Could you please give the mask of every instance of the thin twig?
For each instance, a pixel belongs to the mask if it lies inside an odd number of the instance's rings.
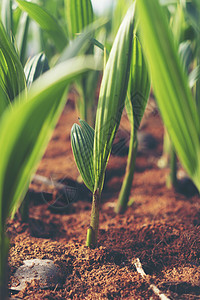
[[[137,259],[132,262],[135,266],[137,271],[142,277],[143,278],[149,283],[150,287],[155,294],[156,295],[162,300],[170,300],[170,298],[169,298],[158,289],[154,284],[150,284],[149,281],[148,279],[147,281],[147,276],[142,267],[142,265],[138,257]]]

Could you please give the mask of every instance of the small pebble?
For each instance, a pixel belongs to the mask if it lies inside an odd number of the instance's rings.
[[[59,267],[55,265],[53,261],[46,259],[30,259],[32,260],[27,260],[23,261],[23,265],[18,268],[14,275],[14,278],[10,289],[14,291],[20,291],[26,287],[26,283],[30,283],[34,280],[36,280],[38,284],[38,287],[42,289],[48,288],[52,288],[56,286],[56,285],[60,287],[62,279],[61,272]]]

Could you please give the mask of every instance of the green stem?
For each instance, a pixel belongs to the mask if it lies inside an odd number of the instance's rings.
[[[137,152],[137,144],[138,146],[137,138],[134,134],[134,128],[132,128],[131,133],[129,148],[128,158],[127,163],[125,176],[123,182],[119,196],[117,204],[115,210],[116,213],[124,213],[125,209],[126,211],[128,201],[129,199],[131,188],[134,175],[135,167],[135,163]]]
[[[177,160],[176,153],[172,145],[171,149],[170,158],[170,172],[169,176],[167,180],[167,187],[170,188],[173,186],[175,189],[177,186]]]
[[[169,137],[169,135],[165,127],[164,128],[163,146],[163,152],[161,157],[158,161],[158,167],[161,168],[167,168],[165,167],[169,166],[170,157],[171,145],[171,141]]]
[[[8,299],[8,295],[7,280],[7,262],[9,247],[9,241],[1,227],[2,233],[1,231],[0,246],[0,299],[4,300]]]
[[[99,216],[100,198],[101,198],[100,195],[98,188],[93,195],[92,208],[91,212],[91,216],[90,227],[88,228],[87,235],[86,245],[91,248],[95,248],[97,244],[98,235],[99,223]]]

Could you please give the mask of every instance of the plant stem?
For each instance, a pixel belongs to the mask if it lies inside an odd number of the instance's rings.
[[[174,146],[171,146],[170,161],[170,172],[169,176],[167,180],[167,187],[169,188],[173,187],[176,188],[177,186],[177,160],[176,153],[173,147]]]
[[[137,152],[137,144],[138,146],[137,138],[134,133],[134,128],[132,128],[131,133],[130,141],[129,146],[129,150],[127,163],[125,175],[121,189],[118,200],[115,210],[116,213],[124,213],[127,207],[127,205],[129,198],[130,193],[133,179],[134,175],[135,167],[135,163]]]
[[[175,151],[172,145],[171,158],[170,163],[171,171],[170,176],[172,185],[174,186],[172,187],[176,187],[177,185],[177,159]]]
[[[99,216],[100,198],[100,194],[98,189],[94,192],[93,197],[91,214],[90,227],[88,228],[87,235],[86,245],[91,248],[95,248],[97,244],[98,233],[99,223]]]
[[[171,139],[170,141],[169,135],[166,128],[164,126],[164,130],[163,145],[163,152],[161,157],[158,161],[158,167],[161,168],[166,168],[169,164],[170,159],[171,143]]]
[[[0,246],[0,299],[4,300],[8,299],[7,278],[7,262],[9,247],[9,241],[7,237],[4,232],[4,228],[1,228],[2,232],[1,231]]]

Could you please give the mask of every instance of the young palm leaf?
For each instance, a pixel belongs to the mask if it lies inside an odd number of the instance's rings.
[[[118,213],[123,213],[126,209],[129,198],[132,183],[134,174],[135,166],[135,162],[137,151],[137,131],[140,125],[145,109],[149,97],[150,87],[150,82],[146,65],[143,55],[141,46],[137,36],[135,36],[133,42],[133,51],[130,74],[128,90],[126,102],[126,109],[131,125],[131,130],[128,157],[125,176],[123,182],[119,197],[115,211]]]
[[[134,13],[134,4],[128,11],[119,29],[111,50],[104,72],[101,85],[97,110],[94,141],[94,152],[93,156],[94,168],[95,184],[93,193],[93,197],[91,217],[90,228],[88,229],[87,240],[87,245],[90,247],[95,247],[97,243],[99,220],[99,211],[100,199],[104,181],[105,172],[114,139],[120,122],[121,116],[124,106],[127,90],[132,52],[133,27]]]
[[[98,188],[100,193],[103,186],[105,171],[110,153],[111,153],[112,144],[120,122],[126,96],[129,77],[131,56],[132,56],[133,21],[134,17],[134,6],[131,6],[122,23],[119,29],[111,50],[109,57],[103,76],[100,91],[97,112],[95,127],[94,156],[95,187],[95,191]]]
[[[105,171],[114,138],[119,125],[127,91],[128,82],[132,52],[133,27],[134,11],[134,6],[131,6],[119,29],[118,33],[116,37],[104,72],[101,85],[95,125],[95,133],[85,121],[81,123],[82,128],[75,124],[72,129],[72,147],[77,165],[85,183],[93,193],[93,197],[92,206],[90,226],[87,233],[87,239],[86,244],[90,247],[96,247],[98,234],[99,220],[99,209],[101,193],[103,186]]]
[[[77,125],[79,124],[74,124],[71,130],[71,141],[73,153],[77,166],[85,184],[89,189],[92,193],[94,189],[94,176],[93,159],[93,155],[94,133],[94,129],[88,125],[85,121],[81,120],[79,120],[81,126]]]
[[[182,67],[178,54],[177,48],[174,43],[172,35],[168,26],[167,20],[158,0],[140,0],[136,2],[137,9],[137,13],[140,22],[139,24],[141,31],[142,43],[144,51],[150,66],[152,81],[154,90],[163,119],[180,160],[185,169],[200,191],[200,123],[196,105],[189,87],[187,77]]]

